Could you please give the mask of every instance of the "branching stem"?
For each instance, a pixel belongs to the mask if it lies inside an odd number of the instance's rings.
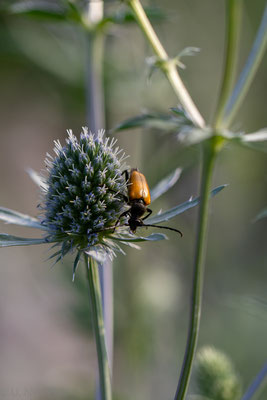
[[[168,55],[157,36],[139,0],[129,0],[128,3],[134,13],[135,17],[158,59],[159,63],[158,64],[167,77],[172,87],[180,102],[191,118],[196,127],[201,127],[206,126],[204,120],[185,87],[178,73],[176,65],[173,60],[169,59]]]
[[[204,263],[208,225],[208,214],[209,196],[212,178],[213,169],[216,153],[216,139],[215,137],[204,143],[202,176],[201,181],[201,199],[198,224],[193,277],[191,300],[191,306],[189,328],[185,353],[181,372],[177,389],[174,400],[181,400],[185,399],[186,393],[188,388],[198,337],[201,313],[203,287],[204,273]]]

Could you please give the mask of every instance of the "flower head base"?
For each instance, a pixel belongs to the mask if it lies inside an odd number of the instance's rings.
[[[90,133],[84,127],[79,139],[76,138],[69,129],[65,147],[56,140],[54,149],[56,157],[48,156],[46,163],[49,173],[42,206],[44,213],[42,224],[47,227],[49,234],[49,240],[63,242],[67,250],[76,247],[80,250],[85,250],[97,245],[108,247],[105,240],[111,233],[112,229],[108,231],[108,227],[113,227],[117,221],[125,206],[121,194],[125,193],[126,187],[125,180],[121,173],[121,163],[126,157],[118,147],[114,148],[115,140],[104,139],[104,131],[100,131],[97,135]]]

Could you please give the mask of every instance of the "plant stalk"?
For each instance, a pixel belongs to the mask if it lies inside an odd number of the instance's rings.
[[[174,400],[181,400],[185,399],[190,379],[199,331],[201,313],[204,275],[204,260],[205,256],[208,226],[208,210],[210,189],[211,187],[212,175],[216,153],[215,146],[215,137],[203,143],[203,164],[201,182],[201,200],[199,214],[195,254],[193,280],[191,296],[191,305],[189,327],[186,348],[178,385]]]
[[[226,44],[225,59],[223,77],[219,98],[217,106],[214,117],[214,123],[213,123],[215,130],[218,130],[222,121],[224,110],[232,89],[235,77],[236,64],[238,53],[239,38],[241,22],[242,10],[242,6],[243,0],[227,0],[226,17],[227,30],[226,35]]]
[[[248,91],[263,57],[267,46],[267,6],[266,4],[265,9],[260,26],[257,33],[256,37],[246,63],[242,71],[233,91],[231,96],[226,105],[222,123],[225,128],[229,127],[236,114],[244,99]]]
[[[103,74],[104,42],[105,39],[103,31],[96,27],[97,23],[103,18],[104,12],[104,2],[101,0],[89,0],[87,13],[84,17],[85,25],[85,49],[86,59],[85,72],[86,88],[85,86],[86,96],[86,114],[88,126],[92,132],[97,133],[99,129],[105,128],[105,102],[103,84]],[[109,364],[110,374],[112,377],[113,355],[113,267],[111,262],[108,258],[101,267],[99,271],[105,329],[106,334],[105,337]],[[100,386],[99,381],[96,396],[96,400],[102,400]]]
[[[105,329],[103,316],[102,309],[102,303],[101,292],[98,269],[98,265],[94,259],[85,255],[85,263],[87,278],[89,286],[89,293],[91,305],[91,311],[96,343],[97,353],[98,359],[99,379],[100,391],[102,400],[112,400],[111,381],[108,359],[106,348],[105,337]]]
[[[169,59],[168,55],[157,36],[139,0],[129,0],[128,3],[130,7],[134,13],[135,17],[141,28],[152,48],[157,57],[159,62],[159,66],[165,74],[171,85],[180,102],[191,118],[193,122],[196,126],[201,128],[205,126],[204,120],[185,87],[177,71],[176,65],[173,61]]]

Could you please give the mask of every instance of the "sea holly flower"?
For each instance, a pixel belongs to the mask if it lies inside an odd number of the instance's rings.
[[[37,228],[44,232],[43,237],[38,239],[23,238],[5,234],[0,234],[0,247],[31,244],[53,243],[52,248],[59,247],[51,256],[57,262],[70,252],[76,253],[73,268],[74,275],[82,253],[95,258],[98,262],[102,262],[106,256],[113,257],[118,251],[124,253],[121,247],[123,243],[137,248],[136,243],[144,241],[155,241],[165,239],[165,235],[160,233],[152,234],[146,237],[137,236],[130,232],[127,223],[127,218],[120,218],[121,214],[131,206],[124,200],[127,193],[127,183],[122,173],[125,168],[125,153],[115,146],[116,140],[104,137],[104,130],[100,131],[96,134],[88,133],[88,128],[83,128],[78,140],[69,129],[65,145],[61,145],[59,141],[55,141],[55,156],[47,155],[46,161],[47,175],[39,175],[31,170],[29,172],[32,178],[40,187],[42,199],[39,208],[41,212],[37,219],[6,208],[0,208],[0,219],[8,223]],[[199,204],[200,198],[191,199],[169,210],[151,217],[146,220],[148,224],[157,224],[167,220]],[[178,168],[151,190],[151,199],[154,200],[175,184],[182,171]],[[214,195],[223,189],[224,185],[213,190],[211,194]]]

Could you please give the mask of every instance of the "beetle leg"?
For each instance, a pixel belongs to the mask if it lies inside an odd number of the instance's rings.
[[[125,179],[127,183],[129,180],[129,172],[127,169],[123,171],[122,174],[123,175],[125,175]]]
[[[119,222],[121,218],[128,215],[130,211],[131,210],[127,210],[121,214],[118,218],[117,223],[116,221],[116,226],[118,224],[118,220]]]
[[[148,214],[143,218],[142,217],[142,221],[143,221],[149,217],[151,215],[152,211],[151,209],[147,208],[147,210],[146,210]]]

